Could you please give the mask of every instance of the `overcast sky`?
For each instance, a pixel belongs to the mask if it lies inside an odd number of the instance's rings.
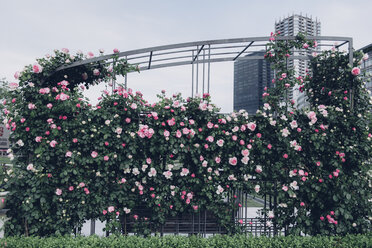
[[[321,21],[321,36],[345,36],[354,38],[354,48],[358,49],[372,42],[372,23],[371,19],[372,1],[352,0],[320,0],[305,1],[297,0],[267,0],[263,1],[239,0],[189,0],[185,1],[169,0],[106,1],[92,0],[0,0],[0,77],[6,77],[8,81],[14,81],[13,73],[22,69],[25,65],[34,63],[36,58],[42,57],[46,54],[65,47],[74,52],[81,50],[85,52],[91,51],[97,54],[101,47],[108,53],[112,53],[113,47],[123,51],[148,47],[193,41],[216,39],[268,36],[274,29],[274,22],[293,13],[311,16]],[[181,92],[185,97],[191,94],[191,66],[177,67],[145,71],[139,74],[129,74],[128,86],[143,93],[150,102],[155,102],[155,95],[165,88],[168,93]],[[222,112],[232,111],[233,95],[233,63],[217,63],[211,65],[211,92],[213,101],[222,108]],[[96,89],[88,94],[91,98],[97,98],[98,94]]]

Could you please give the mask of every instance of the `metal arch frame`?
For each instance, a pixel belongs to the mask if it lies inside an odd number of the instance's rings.
[[[111,63],[114,56],[122,57],[132,64],[138,64],[140,71],[169,67],[185,65],[192,65],[192,97],[194,92],[199,93],[199,64],[203,64],[202,71],[202,89],[204,94],[205,88],[209,94],[210,84],[210,63],[233,61],[244,59],[263,59],[263,56],[244,56],[260,50],[265,50],[266,46],[269,41],[270,37],[250,37],[248,38],[239,38],[199,41],[158,46],[121,52],[117,54],[110,54],[75,62],[69,65],[59,67],[56,71],[59,71],[87,64],[100,62]],[[352,67],[353,60],[353,39],[349,37],[323,36],[305,36],[309,40],[317,40],[320,47],[334,47],[338,49],[342,46],[348,44],[349,62]],[[296,36],[276,36],[275,40],[295,40]],[[308,59],[310,55],[293,56],[289,59]],[[205,63],[207,63],[207,87],[205,87]],[[296,52],[306,52],[301,49]],[[127,83],[127,77],[125,77],[125,86]],[[196,73],[194,73],[194,66],[196,66]],[[194,88],[194,80],[197,82]],[[340,42],[340,44],[334,44]]]

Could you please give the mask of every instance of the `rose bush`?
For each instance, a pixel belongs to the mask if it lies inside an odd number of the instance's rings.
[[[19,81],[12,86],[4,103],[4,122],[12,131],[11,139],[14,144],[10,152],[16,166],[7,186],[9,190],[9,220],[6,224],[6,235],[38,235],[42,236],[71,233],[88,219],[108,220],[107,230],[114,232],[120,231],[120,221],[127,217],[136,223],[137,232],[148,234],[150,229],[158,228],[170,216],[207,210],[213,213],[228,232],[237,232],[243,223],[236,224],[233,216],[242,201],[234,194],[239,190],[253,194],[266,194],[278,199],[273,210],[263,213],[269,220],[266,224],[289,229],[292,233],[327,234],[361,233],[369,231],[371,214],[368,206],[371,136],[365,111],[370,105],[366,91],[355,70],[347,64],[347,56],[336,51],[329,51],[312,59],[312,73],[305,77],[294,77],[294,71],[287,69],[283,61],[291,56],[292,47],[310,49],[316,46],[315,42],[307,41],[301,36],[290,42],[276,41],[273,33],[265,57],[273,63],[276,69],[275,86],[264,93],[266,102],[256,116],[250,116],[244,111],[234,112],[229,115],[221,115],[208,94],[199,97],[183,99],[178,93],[168,98],[163,91],[157,103],[151,104],[144,100],[141,93],[119,87],[112,92],[104,91],[97,106],[91,106],[82,95],[82,90],[97,82],[114,80],[116,76],[137,69],[114,56],[113,67],[95,63],[64,70],[56,70],[66,64],[92,56],[79,53],[73,56],[65,49],[38,61],[16,75]],[[285,92],[296,83],[307,93],[311,107],[305,110],[295,110]],[[354,68],[362,56],[356,54]]]

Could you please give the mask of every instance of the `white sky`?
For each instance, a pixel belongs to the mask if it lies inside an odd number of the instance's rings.
[[[34,63],[36,59],[63,47],[69,48],[73,53],[80,49],[84,52],[91,51],[98,55],[98,49],[102,48],[108,53],[112,53],[113,47],[123,51],[148,47],[193,41],[214,39],[268,36],[274,29],[275,20],[296,13],[316,17],[321,20],[321,36],[345,36],[354,38],[354,48],[358,49],[372,42],[372,1],[352,0],[314,0],[310,1],[294,0],[267,0],[263,1],[243,0],[153,0],[142,1],[96,0],[0,0],[0,77],[6,77],[8,81],[13,81],[14,72],[22,69],[25,65]],[[191,94],[191,65],[146,71],[139,74],[129,74],[128,86],[143,93],[145,98],[151,102],[155,101],[155,95],[165,88],[168,93],[181,92],[185,97]],[[222,112],[232,111],[233,95],[233,63],[217,63],[211,65],[211,92],[213,101],[222,108]],[[95,89],[88,94],[93,99],[97,98],[99,90]]]

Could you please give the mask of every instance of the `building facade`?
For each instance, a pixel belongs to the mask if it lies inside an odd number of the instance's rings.
[[[246,110],[250,114],[255,114],[256,112],[263,103],[263,99],[262,95],[265,87],[270,87],[273,76],[273,71],[270,66],[269,62],[263,59],[264,51],[260,51],[258,52],[254,52],[234,62],[234,100],[233,106],[234,110],[238,111],[242,109]],[[249,56],[262,56],[262,59],[249,59]]]
[[[294,36],[300,33],[311,36],[321,36],[321,23],[316,19],[314,20],[310,17],[294,14],[294,15],[281,19],[275,23],[275,31],[276,33],[280,32],[280,35],[285,36]],[[296,77],[300,76],[304,77],[307,73],[307,69],[311,66],[309,60],[293,59],[288,61],[288,67],[294,68]],[[299,85],[295,85],[289,92],[289,98],[294,100],[296,104],[294,105],[298,108],[302,108],[307,106],[305,94],[298,91]],[[310,51],[297,51],[293,53],[294,56],[303,55],[311,55]]]
[[[361,69],[365,76],[364,80],[366,83],[366,88],[370,91],[370,95],[372,98],[372,43],[360,49],[361,50],[366,54],[368,58],[364,60],[363,61],[361,65]]]

